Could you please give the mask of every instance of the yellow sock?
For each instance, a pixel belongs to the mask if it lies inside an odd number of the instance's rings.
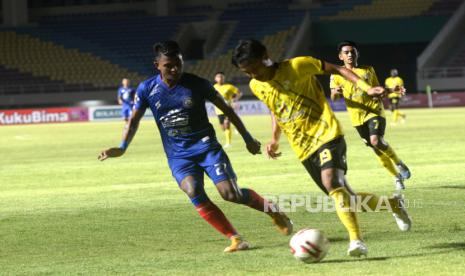
[[[398,200],[393,198],[388,198],[386,202],[386,198],[382,198],[384,199],[381,203],[380,201],[380,197],[379,197],[374,194],[363,192],[357,192],[357,194],[358,200],[362,201],[359,206],[361,206],[362,211],[391,211],[395,213],[399,213],[400,208],[399,210]],[[369,210],[366,209],[368,206]]]
[[[393,113],[393,122],[396,123],[397,123],[398,119],[398,110],[394,110]]]
[[[385,155],[395,164],[399,164],[401,161],[394,151],[391,146],[387,145],[389,146],[384,150],[378,149],[380,151]]]
[[[382,166],[387,169],[390,174],[394,176],[397,176],[398,174],[397,170],[394,165],[392,161],[388,156],[381,152],[381,154],[379,155],[377,154],[378,159]]]
[[[231,144],[232,136],[232,134],[231,129],[227,129],[223,132],[225,132],[226,144]]]
[[[349,192],[344,187],[340,187],[331,191],[329,194],[334,200],[337,214],[341,222],[342,222],[349,234],[350,241],[357,240],[361,240],[362,238],[355,210],[351,209],[351,198]]]

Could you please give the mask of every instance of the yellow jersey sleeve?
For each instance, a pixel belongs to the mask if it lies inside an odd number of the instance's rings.
[[[292,68],[294,70],[302,75],[315,75],[324,74],[323,67],[323,63],[321,60],[308,56],[304,57],[297,57],[290,60]]]
[[[373,67],[371,66],[369,67],[370,77],[371,79],[370,84],[373,86],[380,86],[380,84],[375,71]]]

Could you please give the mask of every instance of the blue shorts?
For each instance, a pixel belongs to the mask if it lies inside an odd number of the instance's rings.
[[[129,106],[123,106],[122,109],[122,113],[121,111],[122,118],[127,119],[125,118],[130,118],[132,113],[132,108]]]
[[[174,177],[179,185],[180,185],[183,179],[188,176],[193,176],[203,183],[204,172],[208,175],[215,185],[221,181],[230,180],[236,181],[237,178],[227,155],[222,148],[216,148],[192,157],[182,158],[172,158],[168,159],[168,163]]]

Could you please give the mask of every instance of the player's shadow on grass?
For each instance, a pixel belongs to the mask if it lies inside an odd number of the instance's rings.
[[[452,242],[448,243],[442,243],[434,245],[429,246],[426,248],[433,249],[443,249],[460,250],[465,250],[465,242]]]
[[[331,243],[340,242],[346,242],[347,240],[347,238],[339,237],[331,237],[333,238],[328,238]]]
[[[436,188],[445,189],[465,189],[465,186],[461,186],[447,185],[442,185],[444,186],[440,186]]]
[[[391,259],[402,258],[402,259],[406,258],[421,257],[427,255],[424,253],[417,253],[413,254],[406,254],[394,256],[375,257],[371,257],[354,259],[347,259],[323,260],[320,264],[331,263],[345,263],[349,262],[372,261],[383,261]],[[449,243],[442,243],[426,247],[424,248],[431,249],[448,249],[434,252],[429,252],[428,255],[443,254],[449,253],[458,250],[465,250],[465,242],[453,242]]]
[[[361,257],[363,258],[353,259],[344,259],[326,260],[328,261],[324,260],[320,263],[322,264],[329,263],[342,263],[351,262],[370,261],[384,261],[389,259],[392,257]]]

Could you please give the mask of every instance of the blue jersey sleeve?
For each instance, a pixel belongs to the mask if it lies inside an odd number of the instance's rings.
[[[147,95],[146,90],[147,90],[146,86],[144,82],[143,82],[141,83],[140,83],[136,91],[135,96],[135,103],[134,108],[138,110],[145,110],[149,105],[146,96]]]

